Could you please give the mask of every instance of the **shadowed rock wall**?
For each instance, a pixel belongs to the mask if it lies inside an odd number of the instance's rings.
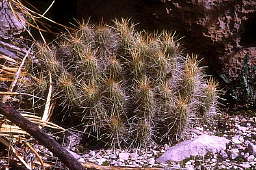
[[[90,1],[84,0],[56,0],[55,6],[48,12],[53,14],[55,20],[62,23],[75,22],[74,18],[87,20],[90,18],[91,23],[111,23],[112,20],[117,18],[131,18],[132,21],[139,24],[136,28],[150,31],[175,30],[180,37],[184,36],[182,41],[188,52],[192,52],[197,54],[201,57],[205,59],[203,64],[207,64],[209,67],[210,74],[220,75],[225,74],[232,79],[236,78],[241,69],[243,58],[246,53],[252,56],[249,60],[251,65],[255,62],[255,58],[256,36],[256,1],[252,0],[107,0],[109,1],[99,0]],[[51,1],[46,0],[45,2],[50,3]]]
[[[191,52],[197,53],[206,60],[213,74],[220,74],[224,73],[231,77],[236,77],[237,72],[239,72],[243,56],[245,52],[249,52],[249,54],[255,54],[255,48],[250,48],[256,46],[256,34],[254,30],[256,30],[256,1],[248,0],[173,0],[169,1],[161,0],[138,0],[134,1],[126,0],[108,0],[110,1],[97,0],[91,1],[77,0],[77,6],[76,13],[79,18],[89,18],[93,22],[109,22],[113,19],[122,17],[131,18],[135,23],[140,23],[139,27],[151,31],[167,29],[168,30],[176,30],[180,36],[186,36],[183,40],[186,48]]]

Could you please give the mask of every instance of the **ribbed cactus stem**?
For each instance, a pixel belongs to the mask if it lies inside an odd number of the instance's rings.
[[[167,32],[148,34],[143,31],[139,32],[135,30],[135,25],[124,19],[120,21],[115,21],[113,26],[102,25],[92,26],[84,22],[79,25],[77,30],[66,33],[49,45],[45,44],[37,44],[36,53],[37,61],[28,62],[26,68],[29,73],[24,75],[24,79],[30,81],[19,82],[18,91],[23,91],[27,89],[28,94],[33,87],[33,93],[45,99],[49,85],[49,73],[52,77],[53,94],[52,100],[60,107],[69,107],[71,115],[80,120],[77,124],[82,124],[85,132],[91,136],[96,136],[96,139],[115,147],[121,147],[125,144],[130,145],[149,145],[154,141],[163,141],[172,143],[175,138],[179,138],[194,125],[194,116],[198,118],[203,115],[204,119],[209,119],[216,111],[218,96],[217,84],[213,80],[205,81],[205,76],[195,56],[185,56],[175,35]],[[43,100],[35,105],[44,105]],[[34,88],[31,82],[36,82]],[[32,100],[27,100],[33,105]]]
[[[134,138],[138,141],[136,141],[138,146],[140,147],[144,146],[144,147],[149,145],[152,144],[153,138],[153,133],[154,135],[153,129],[154,125],[153,127],[153,122],[146,119],[140,119],[138,120],[137,131],[136,138]]]
[[[216,115],[217,113],[216,109],[218,102],[218,95],[219,91],[217,90],[218,84],[218,83],[211,78],[207,81],[206,87],[204,88],[204,92],[205,96],[206,97],[202,98],[203,102],[202,107],[204,108],[203,111],[204,112],[203,115],[207,121],[212,115]]]
[[[160,35],[161,38],[162,48],[166,56],[173,57],[180,53],[180,52],[179,49],[180,51],[178,40],[175,40],[175,33],[169,33],[165,31]]]
[[[88,84],[84,82],[81,83],[81,94],[80,99],[82,104],[85,103],[90,104],[90,105],[95,103],[93,102],[97,102],[97,99],[99,95],[99,87],[97,85],[95,80],[90,80]]]
[[[107,76],[116,81],[120,81],[122,78],[122,70],[123,72],[122,65],[121,66],[120,62],[115,56],[111,56],[113,57],[110,57],[108,66],[107,67],[107,71],[106,69],[107,73],[106,72]]]
[[[45,44],[39,44],[38,42],[37,46],[38,52],[37,51],[38,58],[43,65],[44,68],[48,70],[54,74],[54,76],[59,74],[58,73],[60,72],[61,68],[61,63],[57,60],[56,55],[56,51],[49,46]]]
[[[174,111],[176,119],[174,122],[174,126],[177,131],[176,134],[182,133],[186,127],[189,120],[188,117],[189,119],[189,109],[188,100],[186,99],[184,99],[181,97],[180,96],[174,106],[175,112]]]
[[[195,95],[196,91],[197,93],[199,89],[197,88],[200,88],[202,81],[202,74],[199,65],[198,67],[198,62],[195,57],[187,57],[187,58],[184,64],[183,81],[182,81],[180,93],[183,98],[187,98],[191,103],[191,101]]]
[[[122,49],[122,52],[127,53],[127,51],[133,47],[136,41],[135,30],[135,25],[132,24],[128,21],[123,19],[120,21],[114,21],[115,24],[115,28],[119,34],[121,40],[120,45]]]
[[[140,51],[133,50],[132,52],[131,50],[131,61],[129,61],[129,66],[130,64],[132,74],[135,80],[137,80],[141,78],[142,78],[142,77],[145,73],[145,66],[143,57],[141,55]]]
[[[80,57],[80,61],[76,64],[79,64],[77,68],[78,70],[76,71],[80,72],[80,76],[82,76],[84,80],[85,79],[89,80],[93,79],[96,80],[100,78],[100,72],[97,59],[95,55],[95,54],[90,47],[85,48],[87,49],[82,49],[84,50],[80,53],[78,53]]]
[[[126,126],[123,121],[121,117],[115,115],[111,115],[109,119],[109,132],[110,130],[109,137],[110,141],[111,139],[111,144],[115,149],[117,145],[117,147],[121,148],[121,144],[127,142],[128,136],[129,138],[128,132],[126,128]]]
[[[155,113],[154,112],[155,103],[154,99],[153,92],[150,86],[151,86],[150,83],[149,79],[145,76],[138,82],[137,96],[138,106],[138,116],[141,117],[142,117],[150,121],[153,117]]]
[[[92,46],[94,45],[94,39],[95,35],[94,31],[91,26],[90,26],[88,22],[86,24],[83,20],[82,23],[79,24],[79,29],[78,27],[77,33],[76,35],[81,38],[82,42],[82,44]]]
[[[74,79],[71,74],[64,70],[63,71],[60,76],[58,80],[58,84],[63,94],[62,98],[67,99],[67,101],[62,104],[64,104],[77,103],[78,93],[75,83]]]
[[[110,55],[115,53],[118,47],[118,37],[116,33],[110,27],[104,26],[97,26],[95,30],[95,48],[97,52],[97,56],[104,62],[106,62],[106,58]]]

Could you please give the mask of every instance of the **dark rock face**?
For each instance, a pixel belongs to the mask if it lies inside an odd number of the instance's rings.
[[[240,65],[235,62],[241,62],[245,51],[251,53],[255,53],[255,48],[249,48],[256,46],[256,34],[254,30],[256,30],[256,1],[250,0],[171,0],[138,0],[134,1],[126,0],[109,0],[106,4],[106,1],[98,0],[91,1],[77,0],[77,16],[81,18],[89,18],[93,22],[109,22],[113,19],[123,17],[130,18],[136,23],[140,23],[139,27],[148,31],[161,30],[176,30],[179,36],[186,36],[183,40],[186,48],[191,52],[198,54],[206,60],[212,73],[222,74],[222,73],[226,74],[232,78],[241,69]],[[230,69],[234,71],[227,71]]]

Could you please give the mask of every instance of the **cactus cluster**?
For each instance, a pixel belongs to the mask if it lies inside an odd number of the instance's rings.
[[[175,35],[164,31],[158,34],[149,34],[135,30],[135,26],[126,20],[114,21],[114,26],[99,25],[94,26],[87,23],[81,23],[76,31],[65,33],[52,44],[37,44],[35,51],[36,58],[27,62],[26,69],[29,73],[19,90],[28,93],[32,93],[41,98],[46,98],[49,86],[49,76],[51,76],[53,89],[52,101],[63,108],[63,116],[69,113],[70,119],[77,117],[81,120],[77,124],[83,123],[85,132],[96,137],[114,147],[149,145],[154,142],[158,143],[162,141],[171,142],[186,135],[192,126],[204,123],[211,119],[216,113],[218,95],[217,84],[211,79],[206,81],[206,77],[195,56],[185,56]],[[33,107],[40,108],[40,99],[33,99]]]

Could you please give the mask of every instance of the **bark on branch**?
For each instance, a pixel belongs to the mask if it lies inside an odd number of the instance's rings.
[[[37,140],[44,146],[47,148],[57,157],[71,170],[85,170],[85,169],[71,154],[58,143],[55,140],[55,139],[49,136],[45,133],[35,124],[31,122],[25,118],[9,104],[5,103],[0,103],[0,114],[4,115],[4,116],[19,127],[27,132]]]

